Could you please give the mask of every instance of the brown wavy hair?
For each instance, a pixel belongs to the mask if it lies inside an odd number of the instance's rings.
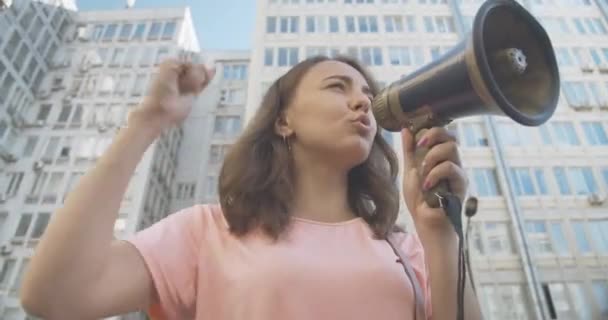
[[[230,147],[222,166],[219,178],[219,193],[220,203],[231,232],[240,237],[255,229],[260,228],[268,235],[276,239],[286,230],[291,220],[290,214],[294,197],[294,168],[290,152],[282,137],[275,132],[275,123],[290,103],[298,85],[305,73],[318,63],[330,60],[346,63],[360,72],[366,80],[372,93],[377,95],[378,89],[375,81],[359,62],[349,57],[330,58],[319,55],[300,62],[273,83],[264,96],[261,105],[236,142]],[[355,214],[367,222],[377,238],[384,239],[394,228],[399,209],[399,193],[396,181],[398,170],[396,154],[382,136],[379,127],[369,157],[361,164],[352,168],[348,174],[348,201]]]

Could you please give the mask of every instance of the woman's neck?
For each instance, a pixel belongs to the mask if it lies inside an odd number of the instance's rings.
[[[348,202],[348,179],[347,172],[324,165],[322,161],[307,161],[307,162],[296,164],[295,185],[295,191],[293,211],[294,216],[315,221],[334,223],[349,220],[356,217]]]

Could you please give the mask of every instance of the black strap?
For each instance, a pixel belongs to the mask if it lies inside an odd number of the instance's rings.
[[[464,240],[463,233],[461,212],[462,208],[462,202],[457,196],[450,194],[440,196],[440,201],[441,207],[445,210],[446,214],[454,227],[459,239],[458,250],[458,272],[457,295],[457,320],[464,320],[464,292],[466,280],[466,270],[464,257],[463,244]]]

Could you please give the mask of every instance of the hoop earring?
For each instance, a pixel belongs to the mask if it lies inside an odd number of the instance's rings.
[[[291,146],[286,135],[281,136],[283,137],[284,142],[287,147],[288,151],[291,151]]]

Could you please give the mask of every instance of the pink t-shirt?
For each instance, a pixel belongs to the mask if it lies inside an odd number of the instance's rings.
[[[138,249],[147,264],[161,302],[149,310],[152,319],[270,320],[274,319],[303,320],[365,319],[404,320],[413,319],[414,301],[412,287],[388,242],[374,239],[372,231],[363,219],[359,218],[340,223],[324,223],[295,218],[287,235],[276,243],[258,231],[241,238],[229,234],[227,223],[218,205],[196,205],[177,212],[128,239]],[[407,254],[425,295],[426,313],[430,318],[430,290],[423,249],[417,237],[411,233],[402,237],[402,247]]]

